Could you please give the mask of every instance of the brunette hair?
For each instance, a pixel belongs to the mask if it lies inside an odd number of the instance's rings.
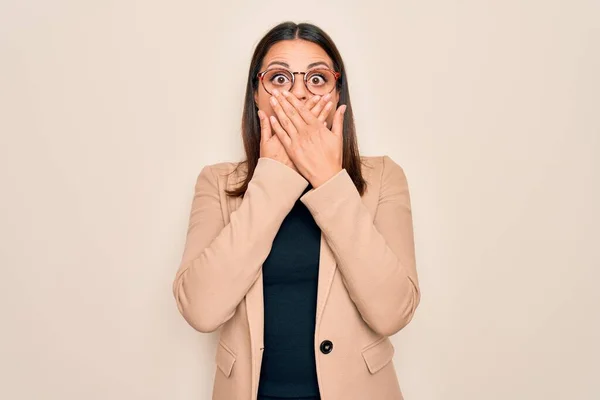
[[[328,34],[318,27],[309,23],[297,23],[287,21],[277,25],[267,32],[257,45],[252,57],[249,70],[242,117],[241,132],[246,156],[246,160],[239,163],[236,169],[245,164],[247,171],[245,178],[237,188],[227,191],[227,195],[236,197],[243,196],[252,177],[260,156],[260,122],[257,115],[258,108],[254,100],[254,95],[260,84],[257,77],[266,54],[275,43],[286,40],[302,39],[319,45],[328,55],[332,59],[334,70],[341,73],[341,77],[337,81],[336,88],[339,94],[339,104],[346,104],[347,108],[344,114],[343,133],[343,162],[342,166],[347,171],[361,196],[366,191],[366,184],[361,171],[361,161],[359,152],[346,72],[342,58],[336,46]]]

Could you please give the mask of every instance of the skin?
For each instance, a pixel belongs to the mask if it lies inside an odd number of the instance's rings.
[[[343,116],[346,106],[334,107],[339,102],[339,94],[336,88],[326,97],[313,96],[306,88],[303,81],[298,74],[290,91],[281,93],[275,90],[271,96],[260,84],[253,97],[259,109],[258,114],[261,126],[261,135],[260,156],[274,159],[285,164],[303,176],[316,188],[331,178],[342,170],[342,148]],[[279,42],[272,46],[265,57],[261,66],[261,71],[266,69],[274,62],[286,63],[291,71],[306,71],[309,64],[321,61],[330,68],[334,65],[326,52],[319,46],[311,42],[297,39]]]

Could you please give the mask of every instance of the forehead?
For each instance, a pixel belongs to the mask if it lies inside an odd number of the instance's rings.
[[[333,64],[331,59],[323,49],[317,44],[307,41],[299,39],[293,40],[286,40],[278,42],[271,47],[263,59],[262,69],[266,68],[271,62],[276,61],[284,62],[288,64],[292,70],[304,70],[309,64],[321,61],[326,63],[329,67],[333,69]]]

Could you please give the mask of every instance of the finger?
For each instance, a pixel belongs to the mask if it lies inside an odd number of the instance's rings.
[[[259,109],[258,114],[261,130],[261,143],[265,143],[267,141],[272,137],[272,133],[271,129],[270,124],[264,113],[260,110]]]
[[[291,138],[295,138],[297,134],[297,130],[294,123],[290,119],[284,110],[282,106],[276,97],[272,96],[270,99],[271,106],[277,116],[278,120],[277,122],[286,132]],[[299,117],[297,114],[296,116],[298,119]]]
[[[292,143],[292,141],[289,135],[279,123],[275,117],[271,116],[269,120],[273,130],[277,136],[280,140],[286,150],[287,150],[291,147]]]
[[[299,114],[301,118],[303,123],[302,127],[307,124],[312,124],[318,121],[317,120],[316,117],[311,113],[309,109],[305,107],[303,103],[294,95],[287,91],[283,91],[283,99],[280,99],[282,105],[287,112]],[[295,124],[297,119],[292,119]],[[286,105],[289,104],[289,107]]]
[[[312,111],[313,113],[313,115],[318,115],[318,112],[315,113],[314,108],[316,105],[320,104],[321,96],[316,95],[311,98],[305,103],[305,107]]]
[[[319,115],[318,118],[319,121],[325,121],[327,118],[333,106],[333,102],[329,101],[323,109]]]
[[[343,105],[338,108],[338,109],[335,114],[331,131],[335,134],[341,136],[343,131],[343,124],[344,114],[346,110],[347,106]]]
[[[321,99],[311,111],[313,112],[313,115],[319,116],[327,104],[332,95],[328,94],[324,96]]]
[[[296,128],[297,131],[302,131],[306,127],[307,123],[300,114],[298,110],[291,104],[283,93],[277,92],[274,91],[275,96],[288,118],[290,119]],[[284,93],[289,93],[288,91]]]

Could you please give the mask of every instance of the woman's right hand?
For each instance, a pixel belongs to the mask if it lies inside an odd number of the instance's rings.
[[[289,157],[284,147],[280,141],[277,135],[273,134],[271,127],[271,123],[267,115],[262,110],[258,110],[258,115],[260,122],[261,130],[260,157],[265,157],[273,159],[284,164],[298,172],[296,167]],[[328,98],[319,96],[314,96],[306,102],[306,107],[310,109],[314,116],[316,117],[327,126],[327,117],[333,105]]]
[[[270,121],[266,114],[262,110],[258,110],[258,115],[260,122],[261,128],[260,157],[270,158],[283,163],[297,172],[299,172],[289,157],[284,147],[280,141],[277,135],[273,134]]]

